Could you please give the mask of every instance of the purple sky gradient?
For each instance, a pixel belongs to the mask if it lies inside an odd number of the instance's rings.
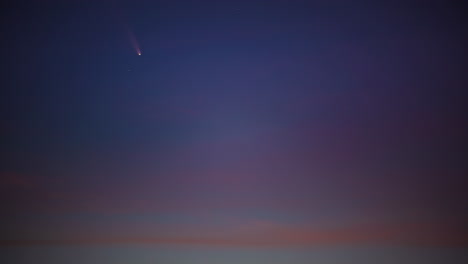
[[[433,248],[443,256],[457,256],[468,244],[466,174],[466,75],[464,70],[466,39],[462,25],[464,16],[455,2],[419,5],[411,2],[400,5],[345,3],[261,1],[203,1],[197,4],[184,1],[97,1],[85,4],[72,1],[58,4],[51,0],[40,4],[33,1],[28,6],[12,6],[2,11],[5,45],[1,52],[5,60],[0,101],[2,115],[0,181],[0,251],[35,256],[37,246],[44,246],[44,263],[58,263],[70,255],[79,254],[88,262],[112,263],[110,255],[127,259],[135,254],[162,261],[197,250],[195,264],[207,253],[208,263],[231,263],[232,259],[263,262],[282,252],[276,263],[297,255],[296,263],[321,260],[325,263],[350,263],[345,256],[366,252],[380,260],[391,257],[393,246],[398,248],[394,263],[423,263],[424,249]],[[137,57],[125,29],[131,28],[143,55]],[[311,250],[306,255],[287,251],[295,247]],[[153,256],[144,250],[145,246],[159,248]],[[30,263],[31,258],[11,258],[20,263]],[[114,251],[114,246],[127,248],[120,253]],[[371,263],[369,258],[357,263]],[[179,259],[172,263],[187,263]]]

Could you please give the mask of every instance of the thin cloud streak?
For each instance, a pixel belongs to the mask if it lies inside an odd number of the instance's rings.
[[[254,248],[259,247],[286,247],[356,245],[390,245],[440,247],[468,247],[468,229],[461,232],[429,224],[412,224],[389,226],[378,226],[356,227],[344,229],[322,230],[316,230],[300,227],[290,227],[272,223],[265,224],[253,223],[252,228],[258,228],[258,230],[243,228],[243,232],[236,235],[227,236],[199,235],[186,236],[174,235],[164,235],[151,237],[139,236],[120,236],[115,234],[107,236],[93,237],[78,236],[69,238],[45,240],[41,239],[13,240],[0,240],[0,247],[46,246],[88,245],[180,245],[203,246],[236,247]]]

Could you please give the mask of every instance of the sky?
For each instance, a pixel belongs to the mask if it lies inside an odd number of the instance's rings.
[[[175,264],[284,263],[466,263],[468,242],[467,147],[466,106],[468,78],[465,71],[467,40],[463,7],[456,1],[259,1],[209,1],[46,0],[2,3],[0,22],[2,68],[0,98],[0,258],[10,263],[171,263]]]

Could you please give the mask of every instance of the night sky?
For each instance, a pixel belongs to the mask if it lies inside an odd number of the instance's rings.
[[[467,114],[467,57],[466,13],[460,1],[366,1],[182,1],[178,0],[150,1],[106,0],[86,1],[43,1],[1,3],[0,158],[0,262],[17,264],[151,263],[190,264],[275,264],[468,263],[468,187],[465,182],[468,174]]]

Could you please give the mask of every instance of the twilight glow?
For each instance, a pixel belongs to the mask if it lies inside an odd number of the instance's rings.
[[[3,73],[0,98],[2,111],[0,185],[0,263],[102,263],[246,264],[370,263],[467,263],[468,231],[467,189],[466,90],[468,80],[464,70],[467,43],[464,33],[464,14],[454,1],[420,6],[413,2],[364,4],[329,1],[148,1],[106,0],[85,4],[72,1],[50,1],[6,8],[1,23],[5,48],[1,50],[7,68]],[[135,54],[121,35],[123,23]]]

